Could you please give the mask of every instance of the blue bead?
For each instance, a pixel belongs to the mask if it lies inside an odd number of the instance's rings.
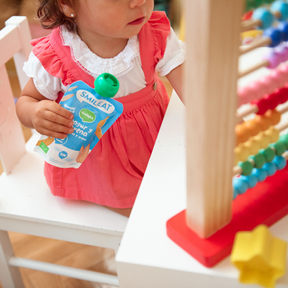
[[[249,188],[251,188],[255,187],[258,181],[258,178],[256,176],[252,175],[247,175],[249,176],[240,176],[241,179],[247,183]]]
[[[280,22],[277,28],[282,32],[282,35],[283,41],[288,41],[288,22]]]
[[[233,190],[233,201],[240,193],[238,189],[239,188],[234,187]]]
[[[234,190],[236,187],[238,195],[239,194],[242,194],[246,192],[249,187],[248,186],[247,182],[243,181],[240,177],[235,177],[237,178],[233,178],[233,184]]]
[[[276,165],[272,162],[267,162],[269,163],[265,163],[262,168],[265,169],[269,177],[270,176],[271,176],[275,174],[277,170],[277,169]]]
[[[275,156],[272,162],[276,165],[277,169],[278,170],[282,170],[286,165],[286,159],[284,157],[280,156]]]
[[[282,32],[279,30],[273,27],[269,27],[271,28],[266,29],[263,34],[265,36],[271,38],[271,45],[270,43],[269,47],[274,47],[280,44],[283,39]]]
[[[253,168],[251,175],[252,175],[256,176],[259,182],[260,182],[264,181],[267,177],[268,175],[267,171],[262,168],[256,169],[258,168]]]
[[[271,5],[270,10],[273,12],[280,12],[281,16],[279,19],[281,21],[286,20],[288,17],[288,4],[283,1],[276,1]]]
[[[264,29],[264,30],[268,28],[272,25],[274,21],[274,17],[272,13],[267,9],[262,7],[260,7],[253,12],[253,17],[252,15],[253,20],[260,20],[262,24],[262,25],[259,26],[258,29]]]

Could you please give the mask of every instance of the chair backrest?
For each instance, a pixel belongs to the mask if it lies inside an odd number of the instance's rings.
[[[0,32],[0,112],[0,158],[5,172],[9,175],[15,165],[25,153],[25,143],[20,123],[16,115],[14,98],[6,69],[5,63],[13,57],[15,64],[20,86],[22,90],[29,79],[23,71],[23,64],[28,58],[31,51],[31,36],[27,18],[18,16],[16,17],[12,17],[4,23],[7,25]]]

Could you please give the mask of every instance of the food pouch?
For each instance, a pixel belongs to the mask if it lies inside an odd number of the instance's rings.
[[[74,114],[73,124],[74,132],[70,134],[64,139],[53,138],[42,135],[36,145],[34,150],[39,153],[46,162],[52,165],[62,168],[79,168],[88,155],[104,134],[111,126],[121,114],[123,111],[123,105],[115,100],[111,99],[119,90],[119,82],[114,76],[108,73],[103,73],[94,81],[95,87],[94,89],[80,80],[71,84],[62,98],[59,104],[70,112]]]

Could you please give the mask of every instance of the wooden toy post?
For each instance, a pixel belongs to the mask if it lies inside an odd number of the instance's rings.
[[[185,87],[185,102],[187,109],[187,205],[186,215],[188,226],[201,237],[206,238],[230,222],[231,218],[232,199],[233,195],[232,188],[232,170],[234,159],[233,151],[235,139],[234,133],[236,104],[237,99],[236,94],[238,74],[239,40],[241,17],[244,10],[243,0],[185,0],[185,11],[195,11],[192,18],[186,15],[186,37],[187,47],[194,47],[187,52]]]

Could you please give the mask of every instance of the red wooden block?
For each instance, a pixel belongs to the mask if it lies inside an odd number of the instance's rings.
[[[269,177],[263,182],[258,183],[254,188],[248,190],[244,194],[237,196],[232,205],[232,219],[230,223],[207,239],[200,238],[195,232],[186,225],[186,210],[184,210],[167,221],[166,225],[167,231],[167,235],[178,245],[206,267],[212,267],[228,256],[231,252],[234,240],[235,234],[240,231],[250,231],[260,224],[264,224],[270,226],[288,214],[288,164],[284,169],[276,172],[274,175]]]

